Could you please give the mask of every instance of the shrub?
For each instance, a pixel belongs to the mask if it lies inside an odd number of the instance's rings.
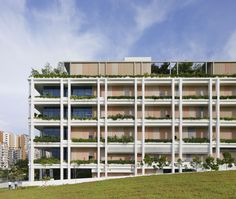
[[[224,143],[236,143],[236,139],[221,139],[220,141]]]
[[[97,120],[97,118],[95,117],[90,117],[92,118],[87,117],[73,116],[72,115],[71,119],[76,120]]]
[[[145,142],[164,142],[165,143],[172,142],[172,139],[145,139]]]
[[[116,135],[111,137],[109,136],[107,137],[107,141],[110,142],[119,142],[124,143],[133,142],[134,140],[135,139],[131,136],[127,136],[123,135],[121,137],[117,137]]]
[[[60,162],[60,160],[56,158],[52,157],[48,158],[46,157],[42,157],[39,159],[34,160],[34,163],[36,163],[44,165],[49,164],[49,165],[54,164],[59,164]]]
[[[135,99],[135,97],[133,96],[108,96],[107,99]]]
[[[205,159],[205,163],[204,161],[203,166],[205,169],[216,170],[216,171],[219,170],[219,166],[217,162],[215,161],[214,157],[209,156]]]
[[[134,116],[130,115],[126,115],[118,114],[117,115],[113,115],[106,117],[109,119],[115,120],[122,119],[120,120],[127,119],[134,119]]]
[[[70,162],[73,163],[74,163],[78,165],[85,164],[93,164],[91,163],[96,164],[97,162],[98,161],[93,159],[91,160],[74,160]]]
[[[210,140],[207,138],[197,138],[191,137],[193,138],[183,138],[183,141],[186,143],[209,143]]]
[[[37,119],[48,120],[60,120],[60,116],[48,116],[40,114],[35,114],[35,118]]]
[[[133,164],[136,162],[133,160],[123,160],[119,159],[121,160],[108,160],[108,164]]]
[[[97,97],[95,96],[80,96],[72,95],[70,98],[74,100],[78,100],[89,99],[94,99]]]
[[[34,142],[60,142],[60,137],[56,136],[45,136],[39,137],[41,136],[37,136],[34,138]]]
[[[72,138],[72,140],[71,138],[72,142],[97,142],[97,138],[86,138],[88,139],[84,138]]]

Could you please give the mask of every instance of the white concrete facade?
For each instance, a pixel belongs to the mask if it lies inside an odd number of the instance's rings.
[[[146,154],[154,154],[159,155],[164,154],[169,156],[171,163],[168,168],[174,173],[177,168],[176,163],[178,157],[184,161],[190,155],[198,154],[206,156],[211,155],[216,157],[220,157],[221,149],[229,149],[236,150],[236,143],[221,143],[221,128],[231,127],[235,129],[236,125],[235,120],[223,120],[221,114],[221,107],[236,107],[236,99],[229,99],[225,100],[220,98],[221,86],[236,86],[236,78],[226,78],[222,77],[208,78],[159,78],[141,77],[133,78],[129,77],[123,78],[108,78],[104,77],[96,78],[93,77],[89,78],[30,78],[29,82],[30,90],[29,108],[30,154],[29,163],[30,173],[29,177],[30,181],[34,181],[35,169],[43,170],[44,169],[60,169],[60,180],[64,180],[67,172],[66,179],[71,180],[71,172],[73,168],[87,168],[91,169],[94,177],[107,177],[111,174],[120,174],[134,175],[145,174],[148,169],[150,170],[147,165],[141,165],[140,157],[142,161]],[[34,163],[34,152],[35,148],[60,148],[60,164],[43,165]],[[133,127],[134,137],[134,142],[130,143],[109,143],[107,139],[109,127]],[[97,163],[72,166],[71,161],[71,156],[73,148],[80,149],[96,148],[96,157]],[[72,127],[95,127],[97,132],[97,142],[75,143],[71,142],[71,137]],[[34,143],[35,129],[45,126],[55,127],[60,127],[60,141],[54,143],[50,142]],[[202,127],[207,128],[209,143],[185,143],[183,140],[183,134],[184,128],[192,128],[198,128]],[[158,142],[145,142],[146,129],[149,128],[169,128],[171,133],[171,142],[166,143]],[[96,99],[87,99],[71,100],[71,87],[74,85],[90,85],[96,88]],[[71,116],[71,107],[76,105],[96,107],[96,120],[74,120]],[[112,85],[123,85],[132,87],[134,92],[133,99],[108,99],[108,88]],[[133,107],[134,112],[134,119],[112,120],[108,118],[108,108],[115,106]],[[43,120],[35,117],[36,110],[36,106],[44,107],[50,105],[60,107],[60,120]],[[155,99],[149,99],[145,98],[145,93],[147,86],[158,86],[169,87],[171,91],[171,98]],[[171,109],[171,118],[159,119],[146,119],[145,113],[148,106],[159,107],[165,106]],[[35,95],[37,86],[50,85],[57,85],[60,89],[60,97],[56,98],[36,98]],[[185,86],[204,86],[208,94],[208,98],[188,99],[183,98],[183,91]],[[206,108],[208,112],[208,118],[188,119],[184,117],[184,107],[197,107],[199,106]],[[109,154],[117,154],[132,155],[135,164],[108,164],[108,158]],[[65,127],[67,128],[67,140],[63,139]],[[68,88],[68,94],[65,98],[64,91],[65,86]],[[104,142],[101,141],[102,129],[104,129]],[[67,151],[67,161],[64,161],[65,151]],[[100,114],[104,108],[104,119]],[[68,109],[65,119],[65,106]],[[140,130],[141,139],[137,139]],[[104,95],[100,94],[104,87]],[[137,116],[141,109],[141,117]],[[215,92],[216,98],[212,97]],[[215,138],[212,137],[215,131]],[[216,115],[213,114],[214,110]]]

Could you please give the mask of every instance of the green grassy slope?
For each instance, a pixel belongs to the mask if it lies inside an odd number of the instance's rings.
[[[163,199],[167,198],[176,199],[176,198],[187,199],[198,198],[221,199],[225,198],[230,199],[236,198],[236,171],[226,171],[222,172],[216,172],[196,173],[182,174],[168,175],[150,176],[140,177],[121,179],[117,179],[73,185],[68,185],[52,187],[38,187],[15,190],[7,191],[9,190],[0,190],[0,198],[3,199],[76,199],[78,198],[85,199],[89,198],[94,199],[119,198],[123,198],[127,199],[132,198],[138,199],[143,198],[159,198]]]

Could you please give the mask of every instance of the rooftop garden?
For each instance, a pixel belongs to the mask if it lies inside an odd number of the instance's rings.
[[[46,64],[40,71],[32,68],[31,74],[30,77],[39,78],[95,78],[99,77],[116,78],[124,78],[128,77],[132,78],[145,77],[155,78],[156,77],[162,78],[171,77],[197,77],[201,78],[210,77],[236,77],[236,74],[228,75],[214,75],[206,74],[205,71],[205,64],[195,63],[189,62],[179,63],[178,66],[178,74],[177,71],[177,65],[172,63],[163,63],[161,64],[157,63],[153,63],[151,66],[151,74],[137,75],[71,75],[67,73],[62,62],[59,62],[58,66],[54,68],[49,64]]]

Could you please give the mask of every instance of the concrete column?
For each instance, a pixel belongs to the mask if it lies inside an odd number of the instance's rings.
[[[207,66],[207,61],[205,64],[205,72],[207,75],[208,71]]]
[[[43,169],[39,169],[39,180],[42,180],[43,176]]]
[[[216,93],[217,97],[216,108],[216,113],[217,117],[216,124],[216,157],[219,158],[220,158],[220,80],[218,77],[216,80]]]
[[[137,175],[137,162],[138,164],[137,157],[137,118],[138,120],[137,115],[137,78],[135,78],[134,81],[134,89],[135,99],[135,103],[134,107],[135,109],[134,114],[135,112],[134,129],[134,134],[135,132],[134,139],[134,152],[135,160],[134,171],[134,175]]]
[[[53,178],[53,169],[49,169],[49,174],[50,178]]]
[[[64,176],[63,171],[64,171],[63,167],[63,163],[64,161],[63,162],[64,156],[63,143],[64,129],[63,125],[64,115],[64,107],[63,103],[64,93],[64,89],[63,80],[61,77],[60,82],[60,179],[63,180]]]
[[[100,178],[100,159],[101,161],[100,154],[100,80],[98,77],[97,82],[97,177]]]
[[[175,159],[175,78],[172,78],[171,86],[172,88],[172,173],[175,173],[175,165],[174,167]]]
[[[70,164],[71,160],[71,99],[70,101],[71,93],[71,83],[69,78],[68,80],[68,114],[67,112],[68,116],[68,137],[67,135],[68,139],[68,150],[67,148],[68,154],[68,179],[71,179],[71,168]]]
[[[108,150],[108,146],[107,139],[108,133],[107,118],[107,95],[108,89],[107,78],[105,78],[105,95],[104,93],[105,101],[105,177],[109,176],[107,174],[108,161],[107,160]]]
[[[32,77],[30,80],[30,85],[29,83],[30,89],[30,94],[31,98],[29,107],[30,109],[30,123],[29,127],[30,141],[30,148],[29,165],[30,165],[29,172],[29,181],[33,182],[34,180],[34,140],[33,142],[34,138],[34,80]]]
[[[142,81],[142,161],[144,160],[145,156],[145,79],[143,76]],[[142,175],[146,174],[145,173],[145,165],[143,165],[142,168]]]
[[[212,156],[213,154],[212,148],[213,146],[212,140],[213,138],[213,133],[212,129],[213,123],[213,116],[212,101],[212,78],[209,79],[208,88],[209,101],[208,103],[209,119],[209,127],[208,131],[209,135],[209,142],[210,140],[209,147],[209,155]]]
[[[182,112],[183,113],[182,97],[182,89],[183,85],[182,82],[182,78],[180,78],[179,81],[179,158],[182,160],[183,159],[182,154],[182,142],[183,144],[182,137],[182,128],[183,116]],[[178,172],[182,173],[182,167],[180,167],[180,171]]]

